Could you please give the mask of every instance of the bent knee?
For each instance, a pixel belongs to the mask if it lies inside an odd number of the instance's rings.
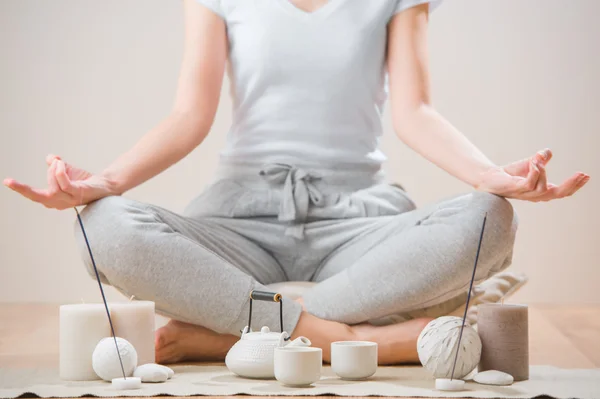
[[[516,213],[512,204],[506,199],[497,195],[483,192],[472,193],[473,197],[473,205],[487,215],[488,220],[485,226],[492,228],[498,235],[506,235],[509,239],[514,236],[518,227],[518,219]]]
[[[93,239],[96,245],[100,246],[106,238],[112,237],[120,231],[123,226],[119,226],[125,220],[124,215],[128,212],[127,207],[128,200],[122,197],[110,196],[98,200],[87,205],[80,214],[84,230],[89,240]],[[75,231],[76,237],[83,237],[79,220],[75,220]]]
[[[91,257],[92,255],[101,275],[102,282],[107,282],[105,275],[106,269],[115,263],[115,257],[121,256],[120,252],[124,250],[129,233],[129,215],[133,201],[121,197],[112,196],[100,199],[86,206],[80,214],[83,227],[83,232],[79,220],[75,220],[75,234],[76,242],[89,274],[95,278],[95,272],[92,264]]]
[[[473,194],[471,207],[475,208],[478,214],[484,213],[487,214],[487,218],[484,241],[482,245],[482,260],[489,268],[489,272],[493,274],[507,268],[512,262],[512,258],[518,224],[516,213],[511,203],[506,199],[493,194],[477,192]],[[478,241],[481,230],[481,224],[482,220],[477,219],[472,222],[471,230],[474,236],[472,238],[474,246]]]

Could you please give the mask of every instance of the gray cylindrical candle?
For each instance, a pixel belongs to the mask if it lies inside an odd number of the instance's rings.
[[[482,304],[478,310],[478,330],[482,343],[482,352],[478,371],[495,370],[507,373],[513,376],[515,381],[521,381],[529,379],[528,315],[528,307],[524,305],[504,304]]]

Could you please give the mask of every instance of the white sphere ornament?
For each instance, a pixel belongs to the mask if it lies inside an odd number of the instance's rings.
[[[106,381],[111,381],[117,378],[123,378],[123,372],[115,344],[115,339],[111,337],[101,339],[92,354],[92,365],[93,369],[100,378]],[[117,337],[116,341],[122,361],[126,378],[132,376],[137,364],[138,359],[136,350],[131,343],[124,339]]]
[[[462,379],[477,367],[481,356],[482,344],[478,333],[469,325],[465,325],[459,349],[458,344],[462,322],[462,318],[451,316],[443,316],[432,321],[428,324],[418,337],[417,348],[419,359],[426,370],[432,373],[435,378],[445,378]],[[459,351],[453,378],[452,372],[457,350]]]

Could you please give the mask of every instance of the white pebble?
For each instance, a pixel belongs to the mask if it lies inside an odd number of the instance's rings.
[[[460,391],[464,389],[465,382],[463,380],[455,379],[446,379],[438,378],[435,382],[435,386],[437,390],[446,391]]]
[[[514,382],[514,378],[509,374],[500,371],[494,370],[490,370],[482,372],[475,375],[473,379],[476,382],[480,384],[489,385],[505,386],[510,385]]]
[[[174,370],[168,367],[163,365],[158,365],[158,364],[156,365],[162,368],[167,372],[168,376],[169,379],[173,377],[175,373]]]
[[[168,371],[162,366],[155,364],[151,363],[142,365],[136,368],[133,374],[134,377],[139,377],[142,382],[155,382],[153,383],[161,382],[165,382],[169,377]]]
[[[114,389],[119,390],[128,390],[137,389],[141,388],[141,382],[140,378],[133,377],[129,377],[125,379],[122,377],[113,379],[111,384]]]
[[[106,381],[111,381],[116,378],[123,378],[123,370],[126,377],[131,377],[137,365],[137,353],[133,345],[126,340],[118,337],[116,339],[123,365],[122,371],[121,365],[113,337],[108,337],[101,340],[97,345],[92,354],[92,366],[98,377]]]

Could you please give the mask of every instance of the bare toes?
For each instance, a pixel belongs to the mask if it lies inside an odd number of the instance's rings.
[[[181,345],[181,341],[185,339],[187,335],[185,329],[185,324],[171,319],[167,324],[156,331],[155,336],[155,354],[156,362],[165,364],[178,362],[184,360],[186,354],[185,351],[185,346]]]
[[[186,361],[223,360],[228,350],[240,337],[219,334],[204,327],[173,320],[171,320],[168,324],[156,331],[155,338],[155,355],[157,362],[165,364]]]

